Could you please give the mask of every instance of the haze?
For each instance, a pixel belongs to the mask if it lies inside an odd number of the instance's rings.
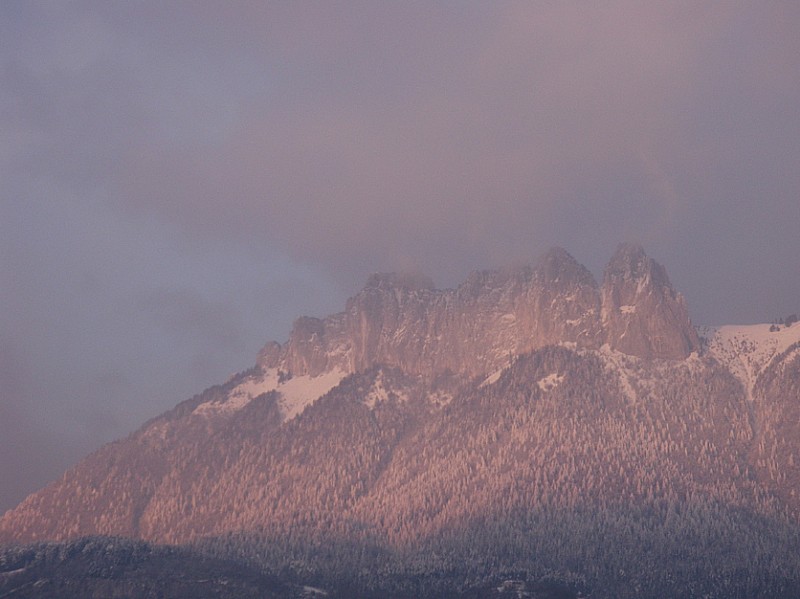
[[[441,286],[456,286],[471,270],[534,260],[553,244],[563,246],[598,276],[619,241],[637,241],[666,266],[673,283],[686,296],[694,323],[709,324],[763,322],[800,310],[800,115],[800,5],[795,2],[532,2],[346,3],[180,2],[42,2],[7,0],[0,4],[0,448],[0,510],[10,507],[102,443],[124,435],[147,419],[253,363],[258,350],[268,339],[286,340],[293,317],[337,312],[373,271],[408,269],[427,273]]]

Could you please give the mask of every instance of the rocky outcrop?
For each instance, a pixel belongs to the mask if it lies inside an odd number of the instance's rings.
[[[599,288],[592,274],[561,247],[550,250],[536,265],[513,269],[474,272],[456,289],[436,290],[429,279],[416,275],[377,274],[370,277],[365,287],[347,302],[345,311],[322,319],[302,317],[296,321],[288,343],[279,348],[270,343],[260,354],[259,365],[266,368],[279,368],[293,374],[315,375],[336,368],[344,372],[357,372],[377,363],[398,367],[410,373],[427,376],[450,372],[472,376],[497,370],[508,364],[510,357],[552,344],[573,343],[578,347],[597,348],[606,343],[620,351],[644,358],[682,359],[699,345],[681,296],[672,289],[663,267],[645,256],[640,247],[622,245],[607,269],[603,289]]]
[[[683,359],[699,348],[699,338],[689,319],[684,297],[673,289],[663,266],[647,256],[640,246],[632,244],[622,244],[618,248],[605,270],[602,291],[602,323],[606,341],[612,349],[643,358]]]

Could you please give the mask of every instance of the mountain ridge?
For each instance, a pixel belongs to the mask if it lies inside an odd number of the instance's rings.
[[[548,571],[602,590],[596,597],[677,596],[664,568],[680,571],[700,567],[717,596],[755,596],[765,587],[732,573],[742,594],[724,594],[724,573],[757,564],[757,580],[777,576],[777,588],[796,583],[778,572],[772,554],[800,555],[789,531],[800,531],[800,323],[771,332],[767,325],[694,329],[683,297],[671,287],[666,270],[636,246],[621,244],[605,271],[602,285],[563,249],[550,250],[535,266],[473,273],[456,289],[439,290],[420,276],[374,275],[337,315],[299,318],[286,344],[268,343],[260,352],[255,366],[156,417],[126,438],[103,447],[0,518],[0,542],[67,541],[87,535],[120,535],[158,543],[195,544],[223,557],[244,555],[269,570],[330,572],[325,576],[356,576],[378,554],[400,572],[423,572],[428,585],[459,562],[491,572],[489,561],[541,578]],[[628,594],[606,570],[637,563],[639,586],[664,584],[673,594]],[[662,566],[635,550],[638,543],[663,548]],[[706,550],[708,566],[696,564]]]
[[[288,373],[315,376],[334,367],[351,374],[378,361],[431,377],[447,370],[470,376],[497,369],[509,357],[554,343],[574,342],[580,347],[600,348],[605,343],[623,352],[647,358],[683,359],[699,347],[699,340],[691,324],[684,298],[673,289],[663,267],[646,255],[640,246],[622,243],[606,268],[603,285],[599,286],[590,272],[561,247],[548,251],[536,265],[507,270],[475,271],[456,289],[438,290],[429,279],[393,274],[373,274],[364,288],[348,300],[344,311],[324,318],[302,317],[296,320],[286,345],[270,342],[260,351],[258,364],[262,369],[278,368]]]

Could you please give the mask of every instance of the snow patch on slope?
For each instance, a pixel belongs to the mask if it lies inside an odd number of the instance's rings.
[[[396,389],[391,389],[387,388],[387,383],[381,371],[376,378],[371,388],[363,400],[364,404],[371,408],[375,408],[379,403],[383,403],[392,399],[396,399],[402,402],[408,401],[408,397],[406,393]]]
[[[279,394],[278,403],[284,422],[294,418],[306,408],[341,382],[346,373],[337,368],[314,377],[307,375],[293,377],[287,380],[280,377],[277,369],[269,369],[262,375],[249,378],[231,391],[225,402],[206,402],[196,407],[193,413],[199,415],[224,415],[240,410],[257,396],[276,390]]]
[[[479,385],[479,389],[493,384],[497,382],[502,374],[505,370],[505,368],[501,368],[490,375]]]
[[[346,373],[338,369],[334,369],[315,377],[306,375],[295,377],[279,386],[277,390],[281,393],[282,397],[279,404],[284,421],[291,420],[304,411],[305,408],[313,403],[341,382]]]
[[[537,381],[539,388],[543,391],[549,391],[553,389],[559,385],[564,379],[564,374],[552,373],[548,375]]]
[[[607,372],[613,373],[618,379],[622,390],[629,402],[634,403],[638,402],[638,394],[632,382],[638,379],[637,373],[634,368],[638,359],[634,357],[612,349],[609,344],[604,344],[596,354],[600,357],[604,364]]]
[[[782,326],[776,331],[770,331],[770,324],[741,325],[727,325],[716,328],[708,327],[698,327],[698,334],[705,339],[707,346],[707,353],[729,369],[743,384],[748,393],[748,398],[752,399],[752,392],[758,376],[768,366],[775,356],[781,353],[795,343],[800,342],[800,322],[788,327]]]
[[[441,408],[451,403],[453,399],[453,394],[442,391],[436,391],[428,396],[428,400],[434,405]]]

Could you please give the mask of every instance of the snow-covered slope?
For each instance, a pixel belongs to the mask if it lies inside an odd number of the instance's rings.
[[[195,408],[194,413],[199,415],[226,414],[239,410],[260,395],[275,390],[281,395],[278,404],[284,421],[291,420],[304,411],[307,406],[313,403],[341,382],[346,373],[336,368],[314,377],[308,375],[298,376],[283,380],[277,369],[269,369],[262,375],[251,377],[233,389],[224,402],[205,402]]]
[[[769,330],[773,326],[769,324],[739,325],[728,325],[715,328],[711,327],[698,327],[699,335],[705,339],[707,346],[707,353],[724,365],[742,382],[748,392],[748,397],[752,398],[752,391],[758,376],[768,366],[775,356],[783,352],[794,344],[800,342],[800,323],[796,323],[789,327],[781,325],[778,330]]]

